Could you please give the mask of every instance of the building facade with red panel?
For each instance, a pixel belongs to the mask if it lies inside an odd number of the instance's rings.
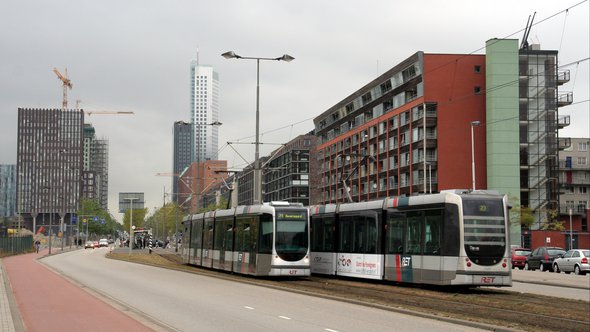
[[[473,121],[485,122],[486,109],[485,90],[485,55],[428,54],[417,52],[314,119],[318,143],[317,154],[320,167],[321,203],[344,202],[348,200],[365,201],[381,197],[439,191],[446,189],[472,187],[471,128]],[[476,188],[486,188],[486,131],[475,128],[473,136]]]

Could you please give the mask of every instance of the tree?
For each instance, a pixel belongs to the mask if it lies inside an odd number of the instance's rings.
[[[86,232],[87,228],[88,234],[95,238],[111,235],[114,236],[122,229],[122,225],[116,221],[108,211],[102,208],[102,207],[97,200],[84,198],[80,201],[80,209],[77,211],[79,227],[81,232]]]
[[[518,224],[523,228],[528,229],[533,225],[535,220],[534,215],[530,207],[521,205],[520,201],[517,197],[513,196],[509,196],[509,203],[513,206],[509,214],[511,223]]]
[[[219,204],[211,204],[206,207],[198,209],[198,213],[200,213],[217,210],[221,209],[225,209],[227,208],[227,204],[228,200],[221,196]]]
[[[545,230],[549,230],[562,231],[566,229],[562,221],[558,220],[559,214],[558,209],[551,209],[543,208],[540,212],[541,217],[542,215],[542,220],[540,229]]]
[[[133,220],[132,226],[133,224],[136,228],[139,227],[144,227],[144,221],[145,217],[148,212],[148,211],[147,207],[143,209],[133,209]],[[130,223],[129,223],[131,215],[131,210],[128,210],[124,213],[122,229],[128,232],[129,232],[130,228]]]

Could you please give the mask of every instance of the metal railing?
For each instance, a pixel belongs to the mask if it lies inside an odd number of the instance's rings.
[[[2,237],[0,237],[0,257],[4,257],[14,255],[31,252],[33,251],[33,238],[31,234],[26,236]]]

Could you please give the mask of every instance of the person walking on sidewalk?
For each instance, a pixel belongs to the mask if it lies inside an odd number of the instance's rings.
[[[39,253],[40,246],[40,242],[41,241],[37,240],[36,239],[35,244],[36,253]]]

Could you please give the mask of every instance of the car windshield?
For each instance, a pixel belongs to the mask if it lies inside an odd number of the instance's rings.
[[[526,256],[530,254],[532,252],[528,250],[516,250],[515,253],[515,255],[522,256]]]

